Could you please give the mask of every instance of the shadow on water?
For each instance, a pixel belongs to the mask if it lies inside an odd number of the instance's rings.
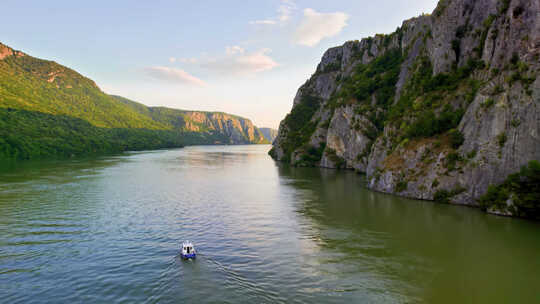
[[[345,277],[350,276],[352,282],[363,282],[357,277],[362,274],[375,277],[380,284],[373,284],[374,280],[359,288],[380,289],[401,302],[462,303],[490,302],[488,303],[528,302],[540,300],[540,295],[535,287],[540,283],[540,262],[536,256],[540,249],[539,223],[487,215],[476,209],[401,198],[366,190],[364,176],[349,172],[308,168],[293,168],[280,165],[278,172],[286,184],[297,189],[301,197],[296,210],[300,217],[308,221],[305,231],[318,245],[324,254],[321,263],[329,272]]]
[[[137,152],[131,152],[99,157],[79,157],[71,159],[30,160],[21,161],[15,160],[0,160],[0,184],[37,179],[46,176],[56,175],[60,174],[64,176],[78,176],[86,171],[97,170],[116,165],[120,162],[124,162],[130,160],[126,157]]]
[[[37,289],[40,285],[39,277],[44,274],[40,270],[51,261],[73,258],[81,255],[82,251],[71,247],[74,242],[85,242],[94,237],[89,233],[93,219],[101,207],[97,207],[86,198],[91,194],[99,195],[100,188],[93,181],[98,181],[103,170],[127,160],[121,156],[109,158],[81,158],[66,160],[10,161],[0,162],[0,233],[1,237],[0,242],[0,275],[8,273],[20,273],[25,275],[10,277],[10,288],[18,285],[17,280],[34,283]]]
[[[79,158],[64,160],[14,161],[0,161],[0,223],[6,224],[17,220],[19,214],[26,216],[33,214],[32,210],[41,214],[44,218],[49,216],[48,220],[60,217],[68,211],[74,208],[78,202],[84,202],[83,198],[78,196],[82,195],[82,188],[91,192],[97,192],[89,188],[88,180],[96,179],[105,169],[130,160],[125,155],[119,155],[105,157]],[[86,204],[79,207],[83,208],[91,207]],[[33,215],[40,217],[38,213]]]

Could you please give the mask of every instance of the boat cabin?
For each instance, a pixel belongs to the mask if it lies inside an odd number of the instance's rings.
[[[194,247],[192,243],[188,241],[186,241],[182,244],[181,255],[184,259],[195,258],[196,256],[195,248]]]

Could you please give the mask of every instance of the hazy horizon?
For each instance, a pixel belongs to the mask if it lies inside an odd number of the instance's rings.
[[[290,110],[296,90],[312,75],[325,49],[378,33],[390,33],[405,20],[434,10],[437,0],[406,1],[402,0],[361,1],[357,3],[314,1],[265,0],[254,3],[225,3],[214,1],[205,5],[199,3],[163,1],[156,3],[132,3],[128,1],[82,3],[63,1],[44,3],[36,1],[10,2],[3,4],[8,15],[4,17],[6,24],[18,25],[0,29],[2,43],[35,57],[56,61],[92,79],[107,93],[122,96],[150,106],[161,106],[191,110],[226,112],[251,119],[257,126],[277,129],[279,123]]]

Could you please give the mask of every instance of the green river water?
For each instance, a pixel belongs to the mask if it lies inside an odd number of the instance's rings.
[[[0,170],[0,302],[5,303],[540,303],[540,223],[488,215],[476,209],[405,199],[366,190],[363,176],[351,172],[279,166],[267,154],[269,146],[202,146],[77,160],[28,162],[4,164]],[[178,255],[181,242],[186,239],[193,241],[199,253],[196,261],[182,261]]]

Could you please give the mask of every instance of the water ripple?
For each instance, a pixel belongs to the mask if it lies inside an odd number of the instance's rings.
[[[0,176],[0,302],[11,303],[134,303],[406,303],[471,302],[466,297],[474,286],[475,302],[501,303],[510,296],[514,302],[533,302],[535,289],[539,283],[540,262],[535,258],[539,250],[538,225],[526,222],[498,219],[468,210],[401,199],[365,191],[363,178],[355,174],[315,169],[278,167],[267,155],[268,146],[234,146],[230,147],[190,147],[182,149],[134,153],[98,159],[41,162],[12,167]],[[185,261],[179,258],[180,243],[187,238],[194,241],[200,254],[195,261]],[[492,290],[493,278],[506,289]]]

